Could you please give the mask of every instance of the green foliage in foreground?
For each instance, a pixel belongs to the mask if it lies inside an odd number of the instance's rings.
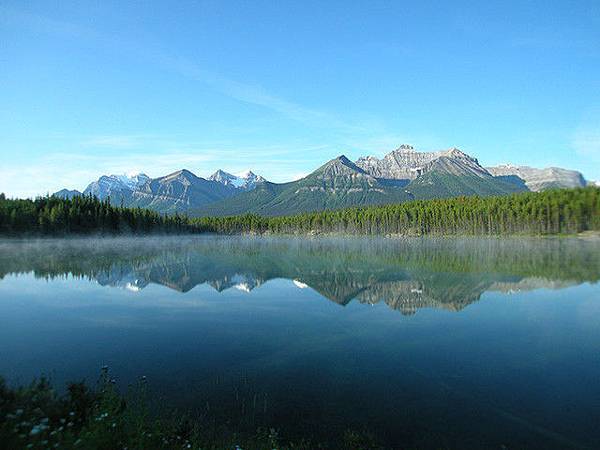
[[[41,197],[34,200],[26,199],[11,200],[5,198],[4,194],[0,194],[0,234],[15,235],[25,234],[46,235],[104,233],[110,234],[159,232],[164,233],[177,233],[190,231],[191,227],[186,219],[179,216],[163,216],[148,209],[115,207],[110,204],[110,200],[102,201],[90,196],[77,196],[72,199],[64,199],[56,197]]]
[[[600,189],[595,187],[554,190],[536,193],[529,192],[496,197],[460,197],[445,199],[412,201],[398,204],[352,208],[280,217],[263,217],[255,215],[224,217],[210,217],[197,219],[192,222],[203,231],[222,233],[323,233],[412,235],[497,235],[520,234],[538,235],[559,234],[572,234],[590,230],[600,230]]]
[[[553,190],[536,193],[529,192],[495,197],[461,197],[413,201],[396,204],[352,208],[276,217],[265,217],[251,214],[226,217],[208,217],[192,219],[180,216],[163,216],[146,209],[134,209],[111,206],[109,200],[103,201],[90,197],[76,197],[70,200],[53,197],[38,198],[34,200],[8,200],[0,193],[0,234],[12,235],[27,234],[49,235],[99,233],[115,234],[124,233],[161,233],[208,232],[228,234],[245,233],[324,233],[406,235],[493,235],[526,234],[533,235],[572,234],[590,230],[600,230],[600,189],[595,187]]]
[[[25,387],[10,389],[0,377],[0,449],[45,449],[58,448],[100,450],[130,449],[230,449],[234,450],[271,449],[319,449],[327,447],[306,441],[298,443],[284,442],[275,429],[260,429],[250,435],[240,435],[224,427],[205,427],[198,421],[186,416],[170,415],[166,418],[153,415],[147,399],[146,382],[143,377],[128,395],[121,395],[109,375],[108,369],[103,367],[97,389],[92,389],[82,382],[69,384],[66,395],[60,396],[54,391],[48,380],[43,378]],[[335,447],[343,449],[378,449],[368,435],[347,431]]]

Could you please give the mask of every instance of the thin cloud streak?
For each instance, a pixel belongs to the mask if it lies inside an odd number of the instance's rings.
[[[229,97],[239,101],[263,107],[279,113],[295,121],[319,127],[333,128],[343,132],[363,132],[368,131],[364,126],[347,122],[332,114],[322,111],[305,107],[299,104],[270,93],[262,86],[240,82],[203,68],[189,59],[173,56],[170,52],[161,50],[155,45],[153,51],[151,45],[140,45],[135,42],[111,37],[99,33],[95,30],[55,19],[6,8],[0,18],[0,22],[9,25],[25,26],[36,31],[46,33],[70,36],[89,41],[110,48],[113,52],[126,53],[188,78],[198,81]]]
[[[80,144],[84,147],[100,148],[119,149],[133,149],[139,146],[144,137],[137,136],[117,135],[113,136],[107,135],[105,136],[101,136],[91,137],[89,140],[85,140]]]

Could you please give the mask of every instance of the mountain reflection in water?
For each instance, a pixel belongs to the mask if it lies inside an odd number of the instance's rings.
[[[382,302],[408,316],[423,308],[441,308],[457,312],[477,301],[485,291],[512,292],[544,288],[559,289],[587,282],[597,282],[600,277],[600,243],[596,240],[572,239],[527,239],[523,238],[497,239],[446,239],[320,238],[155,237],[147,238],[86,239],[23,241],[5,241],[0,244],[0,279],[6,275],[33,272],[36,277],[51,278],[70,276],[90,278],[102,285],[138,291],[154,283],[185,293],[202,284],[207,284],[220,292],[233,288],[249,292],[273,279],[289,279],[300,288],[312,288],[324,297],[343,306],[353,301],[368,304]]]

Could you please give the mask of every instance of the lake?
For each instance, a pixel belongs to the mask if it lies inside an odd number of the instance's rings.
[[[160,408],[172,408],[248,430],[267,425],[289,439],[307,437],[334,447],[340,436],[350,430],[371,435],[388,448],[434,448],[600,448],[600,240],[576,238],[432,239],[203,237],[187,237],[22,240],[0,241],[0,373],[11,384],[26,383],[45,373],[59,386],[73,380],[96,381],[102,366],[106,364],[122,389],[144,376]]]

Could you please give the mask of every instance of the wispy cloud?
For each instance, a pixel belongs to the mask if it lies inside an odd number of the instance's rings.
[[[366,131],[362,125],[344,120],[332,113],[304,106],[298,103],[274,94],[259,84],[241,82],[207,69],[190,59],[176,55],[157,44],[146,42],[142,45],[134,41],[102,34],[93,29],[63,21],[22,11],[6,8],[0,18],[0,23],[26,27],[38,32],[68,36],[84,40],[93,45],[108,47],[112,51],[141,59],[149,63],[187,78],[203,83],[218,92],[233,99],[269,109],[301,123],[343,131]]]
[[[198,81],[210,86],[217,91],[236,100],[266,108],[284,115],[293,120],[314,126],[333,128],[344,131],[364,131],[363,126],[345,121],[333,114],[316,109],[306,107],[294,102],[268,92],[264,87],[257,84],[249,84],[230,79],[220,74],[206,70],[192,61],[182,58],[177,58],[161,52],[148,53],[145,49],[141,54],[154,62],[159,63],[164,67],[181,75]]]
[[[116,135],[104,135],[102,136],[94,136],[82,141],[81,144],[84,147],[116,149],[133,149],[138,147],[145,141],[144,136]]]

